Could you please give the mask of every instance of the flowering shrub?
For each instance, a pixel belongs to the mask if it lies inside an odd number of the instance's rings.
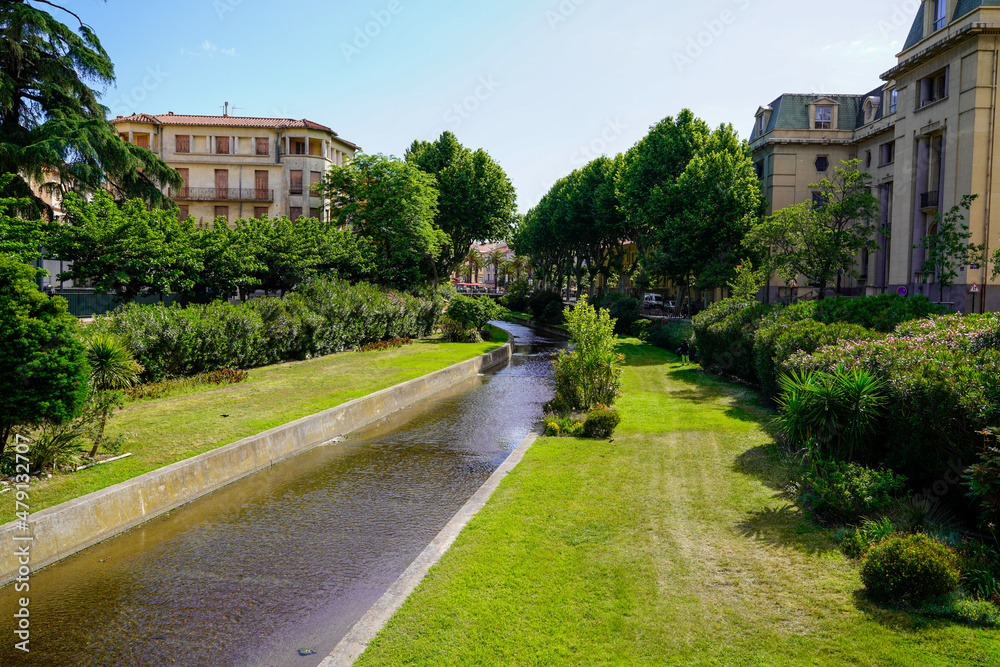
[[[870,596],[875,600],[881,602],[919,601],[948,594],[958,588],[960,581],[959,558],[953,549],[923,534],[917,534],[904,537],[891,538],[873,548],[868,552],[861,569],[861,577]]]
[[[357,349],[358,352],[376,352],[399,348],[413,344],[412,340],[408,338],[398,338],[387,341],[380,341],[363,346]]]

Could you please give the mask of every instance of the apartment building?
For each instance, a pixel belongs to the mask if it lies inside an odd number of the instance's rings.
[[[303,216],[330,219],[330,202],[313,193],[312,188],[331,165],[341,166],[361,148],[342,138],[329,127],[307,120],[250,117],[179,115],[170,112],[163,115],[136,114],[111,120],[123,141],[150,149],[184,177],[185,187],[167,192],[179,205],[181,217],[193,216],[198,223],[207,223],[219,217],[234,220],[243,218],[286,215],[293,219]]]
[[[923,248],[915,248],[926,235],[934,233],[937,216],[962,201],[964,194],[979,195],[967,219],[973,243],[986,243],[990,255],[1000,244],[1000,214],[999,188],[994,188],[994,165],[1000,157],[997,141],[997,82],[1000,57],[1000,5],[999,0],[926,0],[921,4],[896,64],[880,76],[882,84],[867,93],[846,95],[786,94],[758,109],[750,141],[755,165],[764,187],[771,211],[817,198],[810,184],[831,176],[842,160],[857,158],[872,177],[873,192],[882,204],[878,223],[891,233],[877,236],[879,250],[859,257],[860,280],[844,277],[841,285],[846,294],[924,294],[938,301],[937,277],[920,271],[925,259]],[[1000,310],[1000,281],[993,279],[991,264],[963,266],[955,285],[944,289],[944,300],[964,313]],[[769,300],[814,297],[815,289],[800,283],[791,286],[776,280],[769,287]]]

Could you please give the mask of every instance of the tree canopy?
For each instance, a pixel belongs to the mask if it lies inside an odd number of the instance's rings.
[[[152,205],[166,206],[171,204],[161,191],[161,185],[183,186],[181,176],[156,157],[151,151],[123,142],[107,119],[107,108],[100,104],[91,85],[108,86],[114,83],[114,66],[93,30],[72,13],[55,3],[35,0],[14,0],[0,3],[0,172],[17,175],[0,189],[0,195],[28,200],[29,206],[19,206],[17,213],[29,217],[40,217],[49,212],[46,204],[33,193],[30,182],[45,183],[45,170],[57,171],[59,187],[78,192],[94,191],[109,187],[117,198],[139,198]],[[31,2],[66,12],[80,24],[76,32]]]

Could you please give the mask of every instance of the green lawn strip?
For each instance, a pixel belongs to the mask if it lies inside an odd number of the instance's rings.
[[[496,328],[494,341],[477,344],[444,343],[437,339],[415,341],[413,345],[382,352],[349,352],[321,358],[254,369],[244,383],[220,387],[209,385],[186,388],[166,397],[129,403],[110,420],[108,427],[109,436],[124,433],[128,441],[123,450],[134,456],[76,473],[58,476],[34,484],[31,493],[33,512],[73,499],[272,428],[438,370],[496,349],[507,340],[507,333]],[[0,524],[14,519],[14,505],[2,502]]]
[[[751,391],[708,376],[693,366],[681,366],[673,355],[631,339],[622,346],[628,361],[620,406],[624,419],[612,442],[542,437],[364,654],[357,665],[515,664],[822,665],[997,665],[1000,633],[878,609],[864,601],[856,566],[837,551],[827,532],[816,528],[784,497],[782,458],[760,425],[770,418]]]

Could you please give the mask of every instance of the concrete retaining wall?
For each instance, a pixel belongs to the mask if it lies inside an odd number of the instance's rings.
[[[541,332],[558,338],[564,340],[568,340],[572,337],[567,330],[558,327],[518,317],[512,317],[508,319],[517,324],[533,328]]]
[[[30,569],[35,571],[293,455],[341,436],[511,359],[514,340],[495,351],[279,427],[30,515],[27,532],[17,521],[0,526],[0,586],[16,579],[19,565],[16,549],[30,544]],[[0,500],[13,502],[12,494],[0,496]]]

